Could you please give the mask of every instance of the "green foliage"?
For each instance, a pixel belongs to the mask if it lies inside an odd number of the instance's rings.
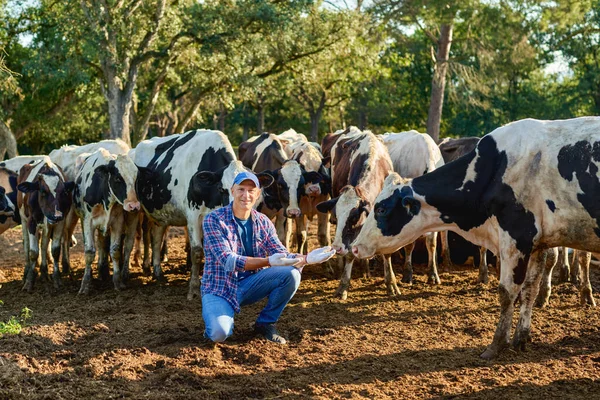
[[[0,322],[0,336],[14,334],[19,334],[27,321],[32,318],[32,310],[24,306],[19,317],[15,316],[11,316],[7,322]]]

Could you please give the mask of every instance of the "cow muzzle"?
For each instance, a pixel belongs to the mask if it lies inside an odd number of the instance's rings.
[[[343,246],[339,246],[334,244],[333,246],[332,246],[334,250],[335,250],[337,254],[344,256],[348,253],[348,250]]]
[[[124,204],[123,209],[128,212],[139,211],[140,209],[140,202],[138,201],[126,201]]]
[[[313,185],[309,185],[306,190],[307,195],[312,196],[316,196],[321,194],[321,190],[319,185],[317,184]]]
[[[301,211],[300,209],[292,208],[288,208],[287,210],[287,214],[289,218],[296,218],[300,216],[301,215]]]
[[[357,245],[353,246],[352,247],[352,254],[357,258],[369,258],[373,256],[373,254],[368,251],[365,247]]]

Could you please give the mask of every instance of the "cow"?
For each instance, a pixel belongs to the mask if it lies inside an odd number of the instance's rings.
[[[227,204],[231,198],[231,189],[235,175],[246,170],[236,157],[230,142],[222,132],[209,130],[194,130],[181,134],[153,138],[142,142],[136,146],[134,163],[141,168],[136,187],[143,209],[152,222],[151,242],[152,248],[153,278],[160,280],[165,280],[160,264],[160,249],[167,226],[187,226],[190,247],[192,268],[188,296],[189,301],[200,294],[199,266],[202,255],[202,224],[204,216],[214,209]]]
[[[67,180],[74,181],[86,156],[102,148],[112,154],[127,154],[130,149],[129,145],[121,139],[109,139],[83,145],[64,145],[57,149],[52,150],[49,154],[50,159],[63,170]],[[63,274],[70,273],[70,246],[77,244],[73,234],[78,221],[77,215],[73,207],[66,217],[66,237],[72,238],[70,242],[65,240],[63,243],[62,256],[62,264]],[[107,248],[101,250],[98,265],[98,269],[102,278],[107,279],[109,275],[109,262],[108,258],[109,252],[109,242],[105,241]],[[126,260],[127,265],[130,260]]]
[[[316,208],[323,213],[331,212],[337,226],[334,240],[332,246],[340,256],[344,256],[345,260],[344,269],[335,295],[345,300],[347,297],[354,258],[348,252],[351,243],[359,232],[366,217],[369,213],[376,197],[383,185],[384,180],[389,173],[393,172],[393,166],[386,147],[371,131],[365,131],[359,134],[349,130],[347,134],[341,133],[331,148],[332,199],[319,203]],[[400,294],[391,265],[390,255],[384,257],[384,268],[386,285],[389,295]]]
[[[56,289],[60,287],[60,273],[58,265],[64,232],[64,219],[71,207],[74,182],[65,180],[62,170],[47,157],[32,164],[25,164],[20,170],[17,182],[18,193],[17,200],[22,226],[26,264],[24,275],[25,279],[23,289],[31,293],[37,272],[38,257],[41,251],[41,262],[40,269],[43,278],[48,279],[48,269],[47,250],[50,239],[52,240],[51,253],[53,260],[53,282]],[[42,241],[40,252],[40,237]]]
[[[544,121],[529,119],[513,122],[495,130],[481,139],[475,150],[465,156],[415,180],[404,180],[396,174],[390,175],[360,233],[352,245],[352,252],[357,257],[370,257],[379,252],[387,253],[405,245],[426,231],[450,229],[474,243],[490,249],[500,256],[501,262],[499,297],[501,309],[500,319],[492,342],[481,356],[487,359],[495,358],[509,343],[514,304],[520,292],[521,305],[520,316],[511,345],[522,350],[530,336],[532,307],[538,292],[548,248],[564,246],[595,252],[600,251],[600,209],[597,199],[600,194],[600,183],[597,163],[600,159],[600,117],[583,117],[569,120]]]
[[[38,161],[44,160],[49,156],[43,155],[23,155],[21,156],[17,156],[7,160],[0,162],[0,167],[5,168],[18,174],[20,170],[24,165],[28,164],[32,164]]]
[[[99,247],[103,251],[105,242],[110,236],[110,254],[113,266],[113,283],[116,290],[120,290],[125,287],[122,275],[124,259],[128,259],[131,252],[131,246],[123,252],[122,237],[127,230],[127,213],[140,211],[140,203],[136,193],[135,186],[139,170],[127,154],[115,155],[101,147],[91,154],[86,156],[76,176],[73,198],[77,216],[82,220],[85,257],[85,270],[79,291],[79,295],[88,295],[90,289],[92,264],[96,255],[95,234],[98,230]],[[99,261],[104,258],[99,255]]]
[[[0,167],[0,234],[13,227],[20,225],[20,217],[17,208],[17,181],[18,175],[14,172],[6,168]]]
[[[445,163],[449,163],[469,153],[474,150],[480,138],[476,137],[465,137],[461,138],[446,138],[438,145]],[[489,277],[487,261],[487,249],[484,247],[479,247],[479,268],[478,283],[489,283]],[[450,255],[450,246],[447,237],[442,236],[442,264],[444,265],[444,269],[448,269],[451,267],[452,263]]]
[[[396,133],[387,133],[381,136],[383,142],[387,147],[395,172],[406,178],[414,178],[434,170],[445,164],[439,149],[431,137],[426,134],[422,134],[415,130]],[[441,284],[437,269],[437,232],[430,232],[425,235],[426,246],[428,251],[428,283]],[[412,252],[415,246],[414,242],[405,247],[405,257],[402,283],[413,283]],[[447,243],[447,232],[441,232],[443,242]]]
[[[284,145],[277,135],[267,133],[263,133],[261,136],[251,138],[248,142],[241,143],[240,147],[246,150],[240,156],[240,160],[246,168],[248,168],[256,173],[264,172],[270,175],[281,168],[287,160],[288,156],[284,149]],[[278,188],[282,185],[272,185],[263,190],[263,199],[257,202],[257,210],[263,213],[272,219],[275,218],[275,225],[277,232],[279,238],[286,248],[290,248],[291,222],[289,218],[300,216],[300,209],[298,204],[292,204],[284,209],[281,203]],[[276,181],[280,181],[281,177],[277,178]]]
[[[330,241],[328,215],[317,211],[316,204],[325,201],[329,198],[331,185],[329,174],[322,163],[323,158],[319,151],[308,142],[301,142],[296,144],[290,160],[284,162],[281,168],[274,171],[267,171],[273,176],[275,185],[271,186],[277,191],[277,199],[285,215],[295,219],[296,223],[296,238],[299,253],[307,253],[307,222],[317,216],[318,228],[318,238],[320,246],[328,246]]]

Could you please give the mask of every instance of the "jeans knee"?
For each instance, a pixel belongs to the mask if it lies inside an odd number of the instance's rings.
[[[222,327],[219,327],[212,329],[210,333],[206,334],[206,335],[211,341],[216,342],[223,342],[229,337],[228,332],[226,332]]]
[[[299,287],[301,279],[301,274],[299,270],[294,267],[292,267],[289,273],[288,280],[297,288]]]

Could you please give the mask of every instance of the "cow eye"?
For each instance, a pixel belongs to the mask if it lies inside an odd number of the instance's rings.
[[[383,207],[377,207],[375,211],[376,216],[380,216],[385,214],[386,212],[385,208]]]

